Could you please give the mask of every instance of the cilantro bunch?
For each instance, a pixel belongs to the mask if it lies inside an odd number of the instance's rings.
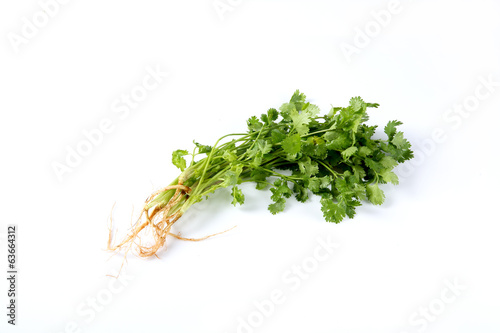
[[[288,103],[282,104],[279,110],[272,108],[258,118],[254,116],[247,120],[248,132],[224,135],[212,146],[195,143],[194,151],[180,150],[173,152],[172,163],[183,172],[168,187],[152,195],[147,201],[143,211],[146,222],[137,223],[127,242],[132,241],[147,226],[152,227],[156,243],[150,246],[141,245],[139,255],[152,256],[163,244],[172,226],[190,206],[198,202],[219,188],[231,188],[232,205],[243,204],[245,197],[238,185],[247,182],[253,182],[258,190],[270,190],[272,203],[267,207],[272,214],[284,211],[286,200],[293,195],[299,202],[305,202],[311,194],[320,196],[321,208],[325,221],[338,223],[346,217],[352,218],[363,200],[367,200],[376,205],[383,204],[385,196],[379,185],[387,183],[398,184],[398,177],[392,170],[397,165],[413,157],[411,146],[397,127],[403,123],[396,120],[389,121],[383,130],[387,136],[386,140],[372,138],[377,127],[365,124],[369,118],[367,112],[368,108],[377,108],[378,104],[366,103],[359,97],[352,98],[347,107],[332,107],[328,114],[321,116],[317,106],[306,101],[306,96],[297,90]],[[191,156],[189,164],[184,158]],[[124,246],[125,241],[116,247]]]

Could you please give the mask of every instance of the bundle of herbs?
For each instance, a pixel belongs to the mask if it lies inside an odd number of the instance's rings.
[[[288,103],[284,103],[278,110],[272,108],[258,118],[254,116],[247,120],[248,132],[223,135],[212,147],[194,142],[192,153],[186,150],[173,151],[172,162],[182,173],[166,187],[154,193],[147,199],[138,220],[129,233],[119,244],[107,246],[110,250],[131,249],[135,243],[138,255],[146,257],[154,255],[162,248],[168,235],[185,240],[201,240],[182,237],[171,232],[172,225],[192,206],[220,188],[231,188],[232,205],[244,204],[245,197],[238,185],[247,182],[253,182],[258,190],[270,189],[272,202],[267,208],[273,215],[285,210],[286,200],[293,195],[300,202],[306,202],[311,194],[320,196],[321,209],[326,222],[340,223],[346,216],[353,219],[357,207],[366,200],[376,205],[383,204],[385,196],[379,185],[387,183],[398,184],[398,176],[392,171],[395,166],[413,157],[411,146],[397,127],[403,123],[396,120],[389,121],[384,129],[387,139],[373,139],[377,126],[364,124],[369,120],[367,112],[368,108],[378,108],[378,104],[364,102],[360,97],[353,97],[347,107],[332,107],[328,114],[322,116],[318,107],[306,101],[306,96],[297,90]],[[142,243],[141,237],[144,232],[153,242]]]

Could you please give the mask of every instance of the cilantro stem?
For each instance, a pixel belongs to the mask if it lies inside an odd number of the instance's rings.
[[[339,174],[329,167],[327,164],[320,160],[315,160],[315,161],[320,163],[322,165],[329,171],[330,171],[335,178],[339,176]]]
[[[324,129],[326,130],[321,130],[306,134],[302,135],[301,134],[301,138],[303,137],[307,137],[313,135],[321,133],[326,133],[324,132],[332,131],[332,129]]]

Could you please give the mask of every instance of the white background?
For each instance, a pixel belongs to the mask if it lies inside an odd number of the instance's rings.
[[[498,200],[499,194],[497,130],[499,122],[500,86],[499,1],[401,1],[382,27],[373,15],[391,7],[387,1],[220,1],[231,9],[219,15],[212,1],[70,1],[59,6],[43,27],[25,39],[26,20],[43,17],[39,1],[1,1],[0,87],[1,209],[0,267],[6,272],[6,224],[18,224],[18,326],[6,324],[7,280],[0,278],[0,332],[238,332],[500,332],[500,293]],[[380,133],[387,120],[398,119],[416,151],[416,159],[397,170],[402,182],[398,187],[385,186],[387,200],[383,206],[363,205],[354,218],[337,225],[324,222],[317,198],[303,205],[291,198],[284,213],[273,216],[268,213],[269,194],[245,186],[246,205],[231,207],[229,191],[221,191],[188,213],[177,224],[175,230],[188,237],[200,237],[238,225],[232,232],[194,244],[169,238],[160,259],[143,260],[130,255],[119,282],[105,276],[119,269],[123,257],[106,253],[107,225],[113,203],[115,227],[124,232],[149,193],[169,183],[179,174],[170,161],[173,149],[191,149],[193,139],[208,145],[225,133],[246,131],[246,119],[286,102],[296,88],[301,90],[326,113],[331,105],[345,106],[353,95],[382,105],[371,113],[371,123],[380,125]],[[68,147],[74,149],[86,139],[82,132],[96,129],[103,119],[111,119],[113,127],[82,161],[59,179],[53,169],[54,162],[65,163]],[[113,103],[142,83],[149,66],[170,74],[125,117],[113,111]],[[313,266],[318,239],[338,241],[339,247],[323,261]],[[283,302],[260,312],[254,302],[267,304],[274,289],[283,292]],[[289,269],[305,263],[310,272],[306,279],[294,276]],[[350,44],[358,51],[346,58],[341,47]],[[469,110],[456,114],[454,107],[466,103]],[[431,306],[431,320],[418,313]],[[481,80],[493,80],[490,92]],[[24,39],[21,44],[12,43],[14,35]],[[465,288],[453,292],[449,283]],[[368,40],[359,33],[370,28]]]

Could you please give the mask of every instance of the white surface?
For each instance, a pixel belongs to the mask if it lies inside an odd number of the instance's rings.
[[[375,22],[371,12],[388,8],[387,1],[232,1],[234,8],[220,19],[211,1],[69,1],[16,53],[7,35],[21,32],[23,21],[41,10],[37,1],[1,2],[0,88],[1,203],[0,230],[5,233],[7,223],[18,223],[19,267],[18,325],[14,328],[6,324],[6,279],[0,279],[0,332],[237,332],[240,318],[257,326],[239,332],[419,332],[500,332],[500,293],[498,200],[499,193],[497,130],[499,123],[500,86],[496,86],[474,111],[462,116],[445,112],[473,96],[482,76],[500,82],[499,3],[495,1],[401,1],[398,13],[348,63],[339,46],[352,42],[357,30]],[[245,119],[285,102],[298,87],[326,113],[330,104],[345,105],[353,95],[382,105],[372,113],[371,123],[383,126],[388,120],[399,119],[419,158],[398,171],[402,180],[397,188],[386,187],[387,203],[380,208],[365,204],[354,219],[336,225],[323,222],[317,199],[302,205],[291,199],[284,213],[274,216],[267,212],[268,195],[245,186],[246,205],[233,209],[227,192],[221,192],[180,220],[175,229],[190,237],[204,236],[238,224],[235,230],[207,241],[192,243],[171,239],[160,260],[140,260],[130,255],[123,283],[104,277],[120,267],[121,257],[110,259],[105,251],[109,213],[114,202],[117,227],[126,229],[133,207],[137,211],[150,192],[169,183],[179,172],[169,163],[172,150],[191,147],[193,139],[210,145],[222,134],[245,130]],[[54,161],[64,162],[67,146],[74,148],[85,138],[81,131],[94,129],[107,117],[115,126],[81,163],[59,181],[51,166]],[[147,66],[169,72],[169,76],[123,119],[112,110],[114,101],[143,82]],[[289,270],[295,265],[312,265],[319,238],[337,241],[341,245],[314,268],[307,278],[298,278]],[[255,303],[271,299],[271,293],[283,293],[272,314],[259,322]],[[419,308],[433,306],[440,314],[427,321],[418,315]],[[456,282],[467,287],[455,298],[447,283]],[[435,130],[445,132],[445,142],[429,144]],[[5,270],[5,238],[0,238],[0,266]],[[96,297],[105,304],[92,311],[87,302]]]

